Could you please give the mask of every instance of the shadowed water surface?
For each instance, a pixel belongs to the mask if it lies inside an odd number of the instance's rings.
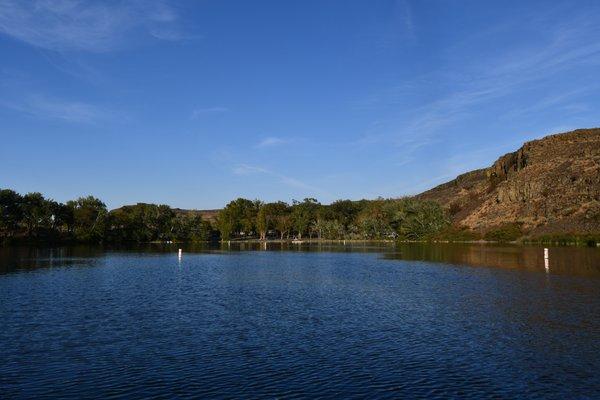
[[[600,398],[600,250],[588,248],[550,248],[550,268],[545,270],[542,248],[513,246],[393,245],[367,244],[343,246],[323,245],[256,245],[186,248],[180,261],[173,247],[148,247],[131,249],[69,248],[54,249],[0,248],[0,398],[115,398],[148,397],[293,398],[297,397],[518,398]]]

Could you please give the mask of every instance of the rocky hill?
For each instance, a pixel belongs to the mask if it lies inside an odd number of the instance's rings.
[[[220,210],[218,209],[206,210],[184,209],[178,208],[174,208],[175,213],[179,214],[190,215],[200,215],[204,220],[208,220],[213,224],[216,220],[217,215]]]
[[[217,214],[221,210],[217,209],[209,209],[203,210],[191,209],[171,208],[176,213],[174,214],[192,216],[200,215],[203,219],[213,223],[216,221]],[[111,210],[113,212],[125,208],[134,206],[132,205],[127,205]],[[142,205],[147,203],[137,203],[138,205],[142,204]]]
[[[578,130],[549,136],[526,143],[517,151],[501,156],[491,167],[466,173],[447,183],[440,185],[417,196],[419,198],[437,201],[449,210],[454,223],[476,231],[485,232],[507,224],[517,224],[526,232],[532,235],[564,233],[575,233],[579,234],[600,233],[600,128]]]

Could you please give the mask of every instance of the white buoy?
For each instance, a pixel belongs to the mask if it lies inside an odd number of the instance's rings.
[[[549,272],[549,250],[548,248],[544,248],[544,263],[545,271],[548,272]]]
[[[549,258],[549,250],[548,248],[544,248],[544,258],[547,259]]]
[[[182,257],[182,249],[179,249],[178,252],[178,258],[181,259]]]

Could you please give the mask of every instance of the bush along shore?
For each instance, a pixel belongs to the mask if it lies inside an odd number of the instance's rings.
[[[7,243],[126,243],[234,241],[423,241],[450,242],[515,242],[594,245],[600,242],[600,235],[566,235],[531,238],[516,224],[509,224],[481,233],[452,225],[447,211],[436,202],[412,198],[363,200],[357,201],[339,200],[325,206],[312,197],[301,201],[268,203],[240,198],[232,201],[214,215],[204,218],[201,211],[174,209],[166,205],[140,203],[115,209],[110,211],[100,199],[90,196],[62,203],[48,199],[39,193],[20,194],[10,189],[2,189],[0,193],[0,241]]]

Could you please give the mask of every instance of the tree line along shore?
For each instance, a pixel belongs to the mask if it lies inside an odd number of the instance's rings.
[[[165,205],[140,203],[111,210],[99,199],[92,196],[83,197],[63,203],[51,200],[36,192],[23,195],[9,189],[0,189],[0,241],[4,243],[32,242],[37,243],[106,243],[195,242],[240,240],[259,241],[315,240],[468,241],[484,240],[502,242],[521,240],[527,241],[594,244],[600,242],[598,237],[570,235],[542,238],[528,238],[518,224],[510,223],[484,233],[475,232],[451,224],[450,213],[436,202],[411,198],[363,200],[341,200],[325,205],[312,198],[287,203],[282,201],[269,203],[239,198],[230,202],[212,218],[203,218],[200,212],[178,210]]]
[[[41,193],[30,193],[22,195],[10,189],[2,189],[0,193],[0,238],[4,241],[70,241],[86,243],[102,243],[174,241],[261,240],[321,239],[326,240],[421,240],[447,227],[450,223],[446,213],[436,202],[408,199],[384,199],[355,201],[340,200],[328,205],[321,204],[315,199],[309,198],[289,204],[281,201],[270,203],[239,198],[230,202],[212,218],[203,218],[199,212],[181,212],[166,205],[140,203],[111,210],[99,199],[92,196],[83,197],[64,203],[45,198]]]

